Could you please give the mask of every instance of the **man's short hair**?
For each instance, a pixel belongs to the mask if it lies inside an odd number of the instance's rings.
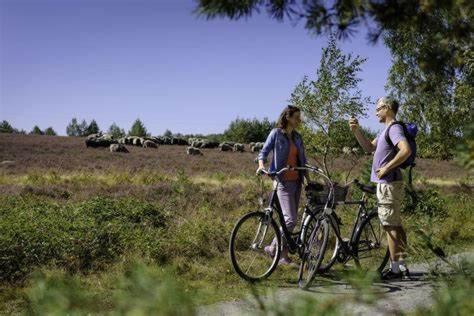
[[[399,103],[393,98],[389,96],[385,96],[380,98],[379,98],[376,103],[377,104],[388,106],[395,114],[397,114],[399,107]]]

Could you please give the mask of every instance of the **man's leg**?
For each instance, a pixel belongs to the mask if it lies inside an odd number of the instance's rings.
[[[406,250],[406,234],[402,226],[384,226],[384,228],[387,233],[388,243],[390,254],[390,259],[393,261],[403,260],[405,256]]]
[[[403,199],[403,183],[397,182],[392,183],[379,183],[377,187],[377,196],[379,205],[378,209],[379,213],[379,217],[385,230],[387,233],[388,244],[390,255],[391,266],[390,269],[394,274],[400,274],[399,265],[403,266],[403,269],[406,270],[405,257],[407,243],[406,238],[406,234],[401,224],[401,219],[400,215],[401,209],[401,203]]]
[[[406,250],[406,234],[402,226],[383,226],[387,233],[388,244],[390,255],[391,268],[393,272],[397,273],[400,271],[399,268],[401,265],[406,270],[405,258]]]

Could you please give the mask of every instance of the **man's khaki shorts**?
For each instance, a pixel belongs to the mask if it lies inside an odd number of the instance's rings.
[[[378,214],[383,226],[401,226],[401,217],[400,215],[402,202],[405,194],[404,185],[403,181],[394,181],[396,182],[384,183],[378,183],[377,186]]]

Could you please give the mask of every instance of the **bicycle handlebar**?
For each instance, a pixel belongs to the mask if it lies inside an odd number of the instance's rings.
[[[332,187],[333,184],[329,177],[319,168],[318,167],[307,164],[306,163],[304,167],[295,167],[287,166],[276,172],[270,172],[264,169],[260,169],[261,174],[265,174],[271,177],[274,177],[281,174],[282,173],[289,170],[295,170],[308,171],[316,173],[320,175],[325,178],[325,181],[329,183]]]

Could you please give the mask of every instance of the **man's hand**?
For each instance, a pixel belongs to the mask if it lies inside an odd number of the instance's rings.
[[[353,117],[352,116],[349,120],[349,125],[352,132],[354,132],[359,129],[359,124],[357,118]]]
[[[389,170],[385,166],[383,167],[382,167],[376,170],[376,174],[379,179],[380,179],[387,174],[388,174]]]

